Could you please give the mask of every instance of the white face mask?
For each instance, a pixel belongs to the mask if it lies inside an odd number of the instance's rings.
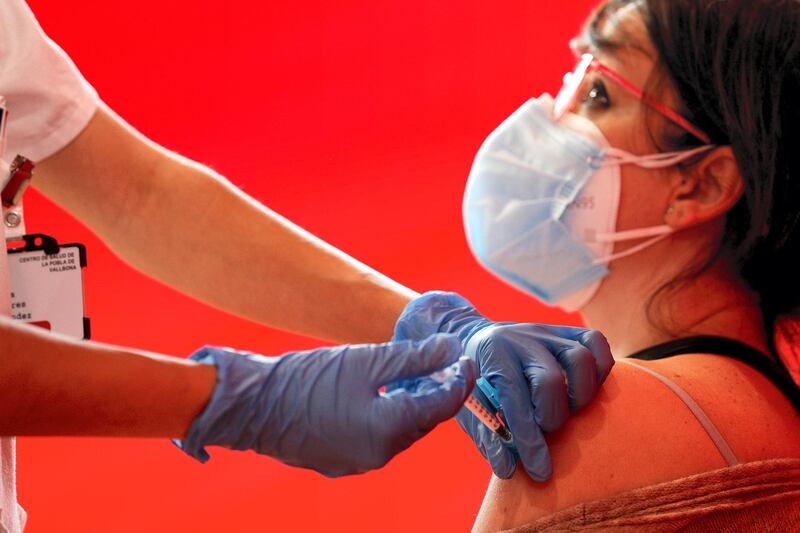
[[[592,121],[574,114],[566,114],[558,124],[552,120],[553,99],[548,94],[526,103],[489,136],[479,151],[470,174],[464,200],[465,229],[471,249],[481,264],[503,280],[551,305],[556,305],[570,311],[578,310],[589,302],[608,273],[607,265],[612,261],[639,252],[665,238],[675,230],[665,225],[620,232],[615,231],[621,188],[621,164],[631,164],[652,169],[672,166],[713,147],[707,146],[687,151],[638,156],[612,147]],[[613,254],[614,242],[648,238],[648,240],[619,254]]]

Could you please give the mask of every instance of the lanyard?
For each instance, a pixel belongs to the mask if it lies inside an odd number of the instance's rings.
[[[5,308],[10,307],[12,318],[23,322],[78,339],[90,339],[90,323],[84,312],[83,270],[86,266],[86,250],[82,244],[60,244],[52,237],[42,234],[26,234],[22,198],[33,177],[34,162],[18,154],[10,166],[8,177],[0,180],[0,199],[2,203],[2,229],[5,233],[4,252],[0,257],[7,260],[8,286],[0,285],[0,289],[6,293],[0,295],[0,304]],[[3,155],[6,145],[8,122],[8,112],[4,98],[0,98],[0,155]]]
[[[34,166],[33,162],[22,156],[17,156],[10,167],[8,178],[3,180],[0,195],[2,202],[2,221],[4,225],[6,240],[15,240],[21,238],[25,233],[24,217],[23,213],[22,198],[31,180]],[[0,95],[0,158],[4,156],[7,143],[9,114],[5,99]]]

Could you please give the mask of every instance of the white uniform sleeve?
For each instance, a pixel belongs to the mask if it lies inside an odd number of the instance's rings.
[[[97,108],[99,100],[96,92],[83,77],[64,51],[47,37],[24,0],[0,0],[0,94],[6,98],[9,115],[8,142],[5,154],[1,154],[7,161],[19,153],[34,161],[39,161],[62,149],[84,129]]]

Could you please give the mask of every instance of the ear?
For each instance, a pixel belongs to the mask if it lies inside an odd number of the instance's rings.
[[[724,215],[737,204],[744,192],[744,183],[732,147],[726,146],[715,149],[706,155],[690,169],[674,173],[670,207],[666,215],[666,223],[675,229],[680,229],[696,226]]]

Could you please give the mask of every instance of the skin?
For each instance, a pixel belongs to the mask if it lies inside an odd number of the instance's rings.
[[[663,328],[648,320],[647,305],[656,290],[720,244],[726,214],[742,196],[742,178],[730,147],[719,147],[687,168],[652,171],[630,165],[622,167],[622,190],[618,219],[618,231],[668,224],[678,231],[653,247],[610,264],[610,273],[594,297],[581,311],[588,326],[602,330],[618,358],[679,336],[724,335],[769,352],[756,295],[749,291],[725,262],[720,260],[701,276],[656,303]],[[554,464],[554,479],[539,485],[519,471],[511,480],[492,479],[474,528],[478,531],[494,531],[519,526],[579,503],[600,499],[641,487],[727,466],[702,427],[677,396],[650,375],[624,364],[617,365],[593,404],[576,416],[571,424],[547,438]],[[699,354],[653,362],[638,362],[672,379],[697,401],[725,437],[740,461],[800,456],[800,421],[790,404],[767,379],[745,365],[724,357]],[[660,152],[648,132],[672,135],[676,126],[665,120],[642,112],[642,103],[612,82],[594,75],[588,83],[603,80],[611,105],[589,98],[572,110],[595,122],[612,145],[640,155]],[[587,51],[640,87],[647,87],[657,56],[637,9],[624,9],[601,24],[604,37],[626,41],[628,45],[610,50],[592,49],[585,39],[576,41],[577,52]],[[651,94],[681,113],[676,92],[665,83],[662,92]],[[635,241],[616,244],[615,253],[639,243]]]
[[[67,147],[37,165],[35,186],[90,227],[123,259],[150,276],[211,305],[267,325],[335,342],[384,342],[391,338],[394,325],[406,304],[417,295],[311,235],[247,196],[213,171],[166,150],[143,137],[105,106],[101,106],[84,131]],[[92,435],[182,437],[209,400],[216,378],[214,367],[116,346],[79,342],[45,333],[0,316],[0,435]],[[190,256],[198,259],[187,263],[183,259]]]

